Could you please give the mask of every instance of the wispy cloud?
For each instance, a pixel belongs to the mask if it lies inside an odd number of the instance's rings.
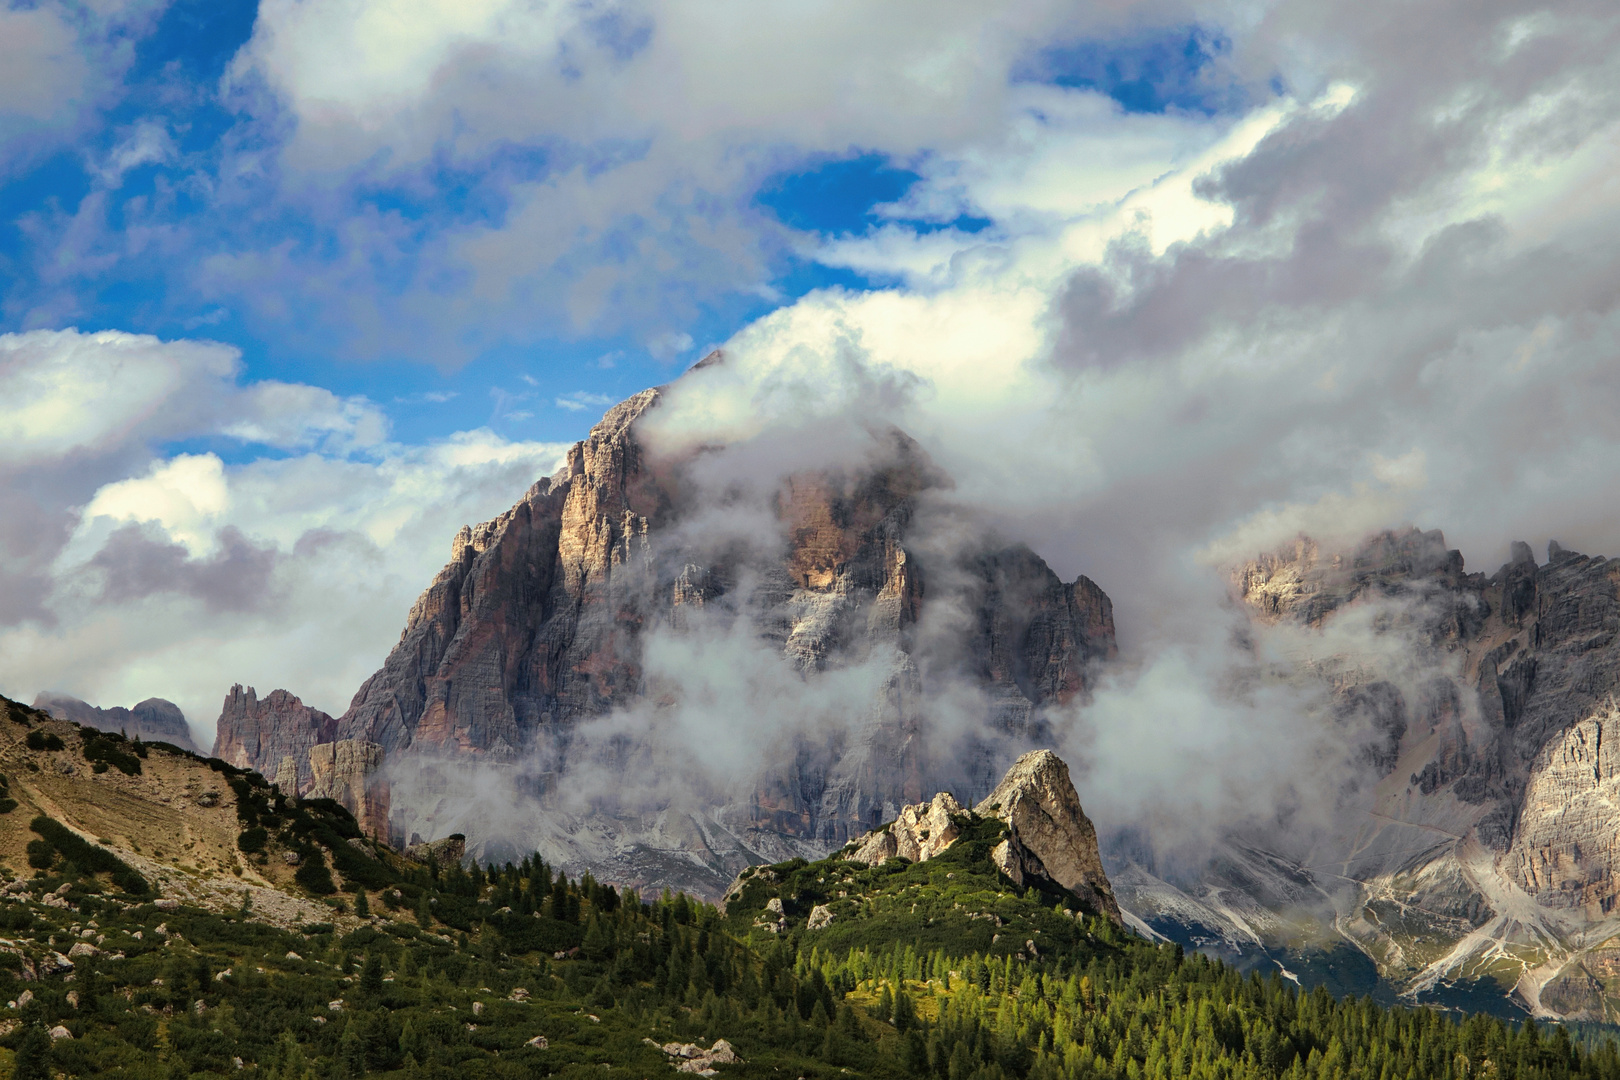
[[[593,408],[605,408],[615,403],[614,399],[608,395],[591,393],[583,391],[576,391],[567,395],[555,398],[555,405],[560,408],[575,412],[582,411]]]

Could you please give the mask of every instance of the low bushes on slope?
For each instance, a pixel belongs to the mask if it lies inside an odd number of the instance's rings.
[[[41,839],[29,842],[27,848],[30,865],[42,870],[49,870],[66,861],[85,873],[109,875],[114,884],[127,893],[143,896],[151,891],[145,878],[111,852],[82,838],[60,823],[42,814],[31,820],[30,827]]]

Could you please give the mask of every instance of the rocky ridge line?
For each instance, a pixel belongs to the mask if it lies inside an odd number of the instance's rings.
[[[47,692],[36,695],[32,707],[59,719],[110,732],[120,732],[131,738],[138,738],[146,742],[164,742],[184,750],[197,752],[188,723],[179,707],[166,699],[148,698],[129,708],[121,707],[101,708],[69,695]]]

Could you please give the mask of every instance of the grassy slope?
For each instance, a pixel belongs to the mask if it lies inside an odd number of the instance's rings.
[[[450,1078],[569,1076],[622,1080],[672,1074],[675,1061],[655,1044],[728,1038],[745,1060],[717,1067],[729,1077],[939,1076],[940,1080],[1095,1077],[1099,1080],[1462,1080],[1466,1077],[1620,1080],[1620,1059],[1478,1017],[1461,1026],[1437,1016],[1303,994],[1124,934],[1104,920],[1072,914],[1062,895],[1014,891],[987,860],[1001,824],[974,820],[953,849],[923,865],[788,862],[754,872],[724,913],[676,895],[647,903],[589,880],[566,882],[539,862],[467,872],[419,866],[367,844],[341,806],[284,800],[259,777],[193,756],[148,750],[137,775],[85,772],[81,735],[10,708],[0,740],[17,806],[0,816],[0,853],[27,888],[0,902],[0,1002],[33,999],[0,1015],[0,1074],[30,1080],[55,1073],[117,1077]],[[73,842],[42,850],[29,820],[51,811],[79,820],[105,858]],[[75,970],[23,978],[78,942]],[[156,890],[149,894],[105,868],[125,856]],[[48,730],[63,748],[27,750],[27,732]],[[87,831],[82,824],[115,805],[134,812]],[[834,914],[830,926],[809,931],[808,917],[822,903]],[[179,830],[161,840],[141,815]],[[59,1024],[74,1036],[53,1043],[43,1032]],[[260,853],[218,840],[235,832]],[[290,850],[305,860],[295,876],[283,856]],[[374,915],[353,912],[358,894]],[[766,905],[780,899],[784,924]]]

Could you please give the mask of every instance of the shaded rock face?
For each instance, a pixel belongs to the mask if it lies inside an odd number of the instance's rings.
[[[425,842],[416,837],[404,848],[403,853],[406,857],[420,862],[435,864],[444,869],[461,865],[466,853],[466,837],[461,834],[453,834],[437,840]]]
[[[379,745],[355,740],[339,740],[335,742],[317,744],[309,748],[307,758],[311,774],[311,784],[301,795],[312,798],[330,798],[345,806],[368,835],[387,841],[389,834],[390,785],[382,774],[383,752]]]
[[[284,759],[289,759],[296,784],[289,794],[303,794],[314,781],[308,751],[317,744],[334,741],[338,723],[330,715],[306,705],[286,690],[276,689],[261,701],[253,688],[236,684],[226,696],[217,725],[213,755],[240,768],[251,768],[287,789],[288,772],[282,768]]]
[[[754,634],[807,680],[863,662],[886,672],[858,729],[847,736],[802,738],[746,792],[702,808],[687,830],[659,817],[656,838],[638,846],[627,827],[553,856],[563,866],[635,885],[675,885],[713,896],[742,864],[830,851],[934,791],[968,780],[988,789],[1010,754],[998,745],[935,746],[928,739],[927,694],[947,678],[968,682],[983,703],[987,730],[1016,747],[1040,738],[1043,711],[1085,697],[1098,664],[1115,655],[1112,603],[1088,578],[1065,583],[1027,548],[983,542],[943,553],[914,542],[921,500],[948,483],[910,439],[895,431],[878,439],[869,465],[786,476],[766,511],[780,541],[746,546],[714,539],[704,531],[706,505],[690,470],[704,457],[656,461],[637,436],[637,423],[659,406],[663,392],[655,388],[616,406],[569,455],[565,466],[500,517],[457,534],[449,562],[413,606],[399,644],[355,696],[331,737],[381,745],[390,761],[545,762],[532,787],[539,798],[571,767],[576,726],[664,692],[648,684],[643,651],[650,633],[703,633],[710,620],[746,612]],[[415,817],[404,827],[445,828]],[[574,832],[594,830],[587,814]],[[396,817],[405,796],[395,783]]]
[[[1538,813],[1524,801],[1533,771],[1544,771],[1560,754],[1585,752],[1563,746],[1565,733],[1600,713],[1620,683],[1620,564],[1550,546],[1548,563],[1538,566],[1525,543],[1512,545],[1512,560],[1492,575],[1466,573],[1460,552],[1446,549],[1442,533],[1413,530],[1379,533],[1351,554],[1323,555],[1309,539],[1238,569],[1234,577],[1239,597],[1267,619],[1295,619],[1319,627],[1360,600],[1388,603],[1393,628],[1402,632],[1433,662],[1434,674],[1411,699],[1376,679],[1346,678],[1336,686],[1343,709],[1368,714],[1385,736],[1367,752],[1372,763],[1391,769],[1402,745],[1433,732],[1435,739],[1425,761],[1408,763],[1412,783],[1425,797],[1445,792],[1478,809],[1477,837],[1491,850],[1507,851],[1522,810]],[[1544,873],[1526,882],[1549,880]]]
[[[1073,893],[1088,909],[1119,923],[1123,918],[1101,861],[1095,829],[1083,810],[1066,764],[1051,750],[1037,750],[1021,756],[996,787],[975,809],[978,814],[1003,820],[1009,825],[1009,837],[995,848],[991,856],[1000,870],[1019,886],[1032,879],[1045,879]]]
[[[149,698],[130,708],[118,707],[100,708],[68,695],[45,692],[36,697],[32,706],[57,718],[105,731],[122,732],[129,737],[148,742],[164,742],[192,752],[198,752],[183,713],[175,704],[164,699]]]
[[[1268,651],[1256,650],[1252,677],[1315,685],[1325,691],[1327,729],[1354,738],[1354,773],[1339,790],[1318,792],[1316,823],[1295,838],[1274,827],[1239,825],[1218,842],[1202,872],[1156,875],[1150,858],[1113,843],[1110,865],[1127,910],[1151,929],[1196,948],[1216,940],[1221,956],[1241,966],[1289,966],[1307,958],[1293,944],[1312,937],[1338,948],[1354,945],[1390,989],[1422,1003],[1487,976],[1497,957],[1511,954],[1524,968],[1505,1008],[1548,1018],[1620,1017],[1620,972],[1615,903],[1620,891],[1620,794],[1613,758],[1620,727],[1614,702],[1620,677],[1620,564],[1551,545],[1541,565],[1526,543],[1514,542],[1508,562],[1491,574],[1471,573],[1439,532],[1409,529],[1375,534],[1356,549],[1329,553],[1308,539],[1234,569],[1233,595],[1256,622],[1249,641],[1277,632]],[[1297,665],[1265,661],[1296,647],[1311,658]]]

